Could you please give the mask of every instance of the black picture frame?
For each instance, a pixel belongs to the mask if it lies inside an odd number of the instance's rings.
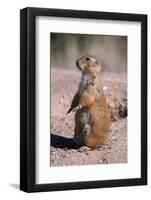
[[[70,10],[57,9],[39,8],[35,8],[29,7],[20,10],[20,188],[22,191],[29,192],[56,191],[61,190],[88,189],[93,188],[118,187],[125,186],[147,185],[147,15],[139,14],[114,13],[108,12],[102,12]],[[35,179],[36,173],[35,152],[36,154],[35,145],[35,108],[36,103],[35,86],[36,88],[35,81],[36,78],[35,73],[36,69],[35,60],[35,20],[37,16],[49,16],[60,17],[77,18],[92,19],[115,20],[135,22],[141,22],[141,90],[141,178],[124,179],[116,180],[105,180],[81,182],[60,183],[40,184],[36,184]]]

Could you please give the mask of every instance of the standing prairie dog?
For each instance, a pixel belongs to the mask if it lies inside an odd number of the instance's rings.
[[[82,77],[79,86],[78,90],[73,99],[69,110],[68,113],[76,110],[75,116],[75,120],[74,139],[75,143],[82,146],[84,145],[91,148],[94,148],[106,143],[107,135],[110,128],[110,116],[107,103],[106,102],[106,96],[104,95],[101,83],[100,76],[101,66],[96,59],[96,58],[89,55],[79,58],[76,62],[77,67],[78,67],[82,73]]]

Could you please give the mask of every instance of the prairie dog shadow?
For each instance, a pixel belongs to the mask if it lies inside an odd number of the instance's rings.
[[[51,133],[51,137],[50,140],[51,146],[52,146],[56,148],[64,148],[73,149],[77,149],[81,147],[79,146],[78,146],[74,143],[73,139],[64,137],[65,136],[54,135],[56,134]]]

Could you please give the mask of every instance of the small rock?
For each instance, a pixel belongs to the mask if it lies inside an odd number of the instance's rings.
[[[103,90],[107,90],[109,88],[107,86],[103,86]]]
[[[116,136],[112,136],[112,140],[116,141],[116,139],[117,141]]]
[[[79,147],[78,152],[84,152],[89,150],[91,149],[85,146],[84,146],[80,148]]]
[[[102,158],[104,159],[102,160],[104,164],[107,164],[108,162],[106,158]]]

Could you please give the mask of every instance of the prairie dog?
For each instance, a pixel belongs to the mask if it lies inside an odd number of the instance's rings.
[[[78,90],[73,99],[69,110],[68,113],[76,110],[75,116],[75,120],[74,139],[75,143],[82,146],[84,145],[91,148],[94,148],[106,143],[107,135],[110,128],[110,116],[108,108],[106,101],[106,96],[104,95],[100,78],[101,65],[100,65],[95,57],[88,55],[87,55],[80,58],[76,61],[76,65],[78,68],[82,73],[82,75]]]

